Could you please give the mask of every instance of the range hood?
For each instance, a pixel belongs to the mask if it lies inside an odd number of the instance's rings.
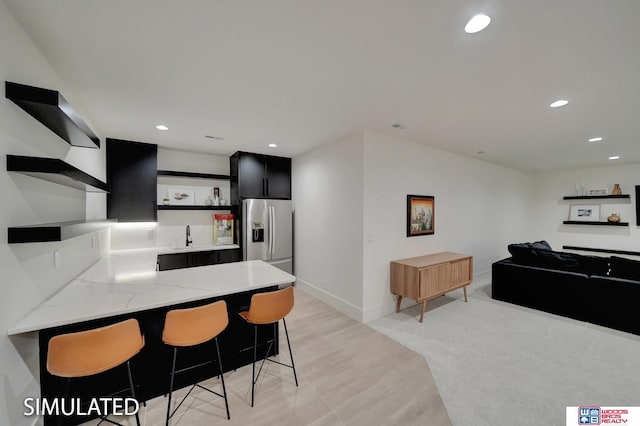
[[[71,145],[81,147],[100,148],[100,140],[73,108],[58,91],[31,86],[5,81],[6,98],[12,101],[38,121],[47,127]]]

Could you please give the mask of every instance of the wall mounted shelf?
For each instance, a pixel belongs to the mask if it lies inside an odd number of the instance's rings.
[[[585,200],[608,199],[630,199],[630,195],[628,194],[618,194],[620,195],[616,195],[594,196],[567,196],[563,197],[563,200]]]
[[[594,248],[575,246],[564,245],[563,248],[565,250],[575,250],[592,252],[605,253],[621,254],[626,255],[640,256],[640,252],[636,251],[632,251],[612,249],[606,249]]]
[[[100,140],[73,108],[58,91],[31,86],[5,81],[6,97],[63,139],[73,146],[92,148],[100,148]]]
[[[99,230],[107,227],[117,221],[111,220],[81,220],[79,221],[73,221],[56,223],[32,225],[13,227],[8,227],[8,244],[22,243],[49,242],[62,241]]]
[[[7,155],[7,171],[16,172],[88,192],[97,192],[104,193],[108,192],[108,188],[107,184],[95,178],[67,163],[60,159],[11,155]]]
[[[157,171],[158,176],[166,176],[179,177],[192,178],[213,179],[226,180],[230,180],[230,175],[212,174],[203,173],[185,172],[178,171],[160,170]]]
[[[158,205],[157,208],[159,210],[183,210],[181,211],[188,210],[230,210],[234,209],[234,206],[227,205],[223,206],[195,205]]]
[[[592,221],[563,221],[563,224],[568,225],[590,225],[611,226],[629,226],[629,222],[612,222]]]

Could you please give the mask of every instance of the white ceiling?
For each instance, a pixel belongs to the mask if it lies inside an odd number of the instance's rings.
[[[527,171],[610,165],[609,155],[621,156],[615,164],[640,163],[640,23],[640,0],[354,0],[4,0],[8,7],[72,92],[72,97],[100,135],[159,144],[164,147],[224,155],[240,150],[294,156],[365,128],[395,135],[421,143]],[[479,11],[491,15],[492,23],[485,31],[472,35],[463,32],[466,21]],[[565,108],[552,109],[547,106],[559,97],[571,101]],[[604,142],[586,143],[593,136],[604,136]],[[170,128],[165,133],[154,129],[161,122]],[[405,129],[391,129],[393,123],[401,123]],[[223,141],[206,138],[205,134],[222,137]]]

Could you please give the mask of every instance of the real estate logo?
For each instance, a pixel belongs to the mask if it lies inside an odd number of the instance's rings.
[[[566,426],[576,426],[576,419],[578,425],[631,425],[640,426],[640,407],[636,406],[617,407],[601,406],[575,406],[571,407],[566,407]]]
[[[578,412],[578,425],[601,425],[601,407],[584,407],[580,406]]]

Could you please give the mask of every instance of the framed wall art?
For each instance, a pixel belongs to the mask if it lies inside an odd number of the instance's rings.
[[[168,197],[170,201],[170,205],[195,205],[195,192],[193,188],[168,187]]]
[[[407,195],[407,220],[406,224],[407,228],[407,237],[434,234],[435,228],[435,201],[433,196]]]
[[[570,210],[569,221],[589,221],[593,222],[595,221],[599,221],[599,215],[600,205],[571,205]]]

